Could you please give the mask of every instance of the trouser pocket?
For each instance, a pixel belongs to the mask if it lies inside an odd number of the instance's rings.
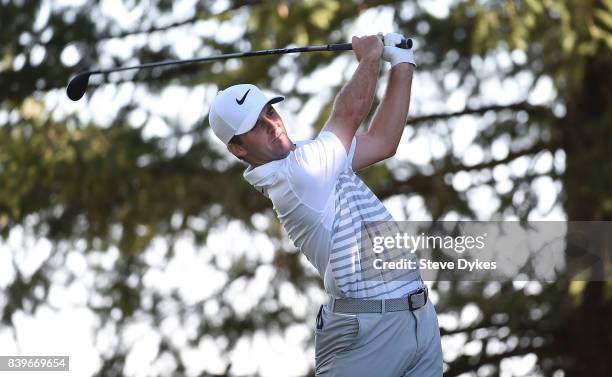
[[[348,351],[352,345],[356,342],[359,331],[359,322],[357,316],[353,314],[335,313],[331,312],[327,306],[322,306],[317,317],[315,329],[315,373],[318,377],[331,371],[334,360],[339,353]]]

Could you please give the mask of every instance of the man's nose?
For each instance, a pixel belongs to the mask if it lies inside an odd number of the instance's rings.
[[[266,122],[265,123],[267,132],[272,134],[276,132],[276,125],[272,122],[268,121]]]

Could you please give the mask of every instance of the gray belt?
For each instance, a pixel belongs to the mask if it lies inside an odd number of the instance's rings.
[[[413,311],[422,307],[427,303],[428,297],[428,290],[426,286],[411,293],[406,297],[391,299],[372,300],[368,299],[353,299],[349,298],[333,299],[331,303],[333,312],[340,313],[382,313],[408,310]]]

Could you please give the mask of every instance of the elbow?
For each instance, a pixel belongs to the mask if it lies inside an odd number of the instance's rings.
[[[397,151],[397,145],[393,147],[386,150],[384,154],[384,159],[386,159],[391,158],[395,156]]]
[[[332,117],[338,119],[343,123],[347,123],[357,127],[361,124],[367,115],[367,112],[363,110],[365,107],[364,101],[359,99],[360,98],[355,98],[349,105],[344,102],[340,101],[336,101],[333,107],[332,112]]]
[[[385,148],[385,159],[387,159],[395,156],[397,152],[399,144],[399,139],[398,142],[396,142],[388,143],[387,148]]]
[[[357,112],[351,109],[335,109],[330,118],[334,120],[335,123],[343,124],[346,125],[352,129],[356,130],[360,125],[364,118]]]

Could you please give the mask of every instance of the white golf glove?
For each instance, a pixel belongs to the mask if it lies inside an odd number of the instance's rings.
[[[403,49],[395,46],[400,43],[404,37],[397,33],[389,33],[384,36],[383,40],[384,42],[383,59],[388,62],[390,62],[392,67],[398,64],[403,63],[407,63],[411,64],[416,67],[416,65],[412,49]]]

